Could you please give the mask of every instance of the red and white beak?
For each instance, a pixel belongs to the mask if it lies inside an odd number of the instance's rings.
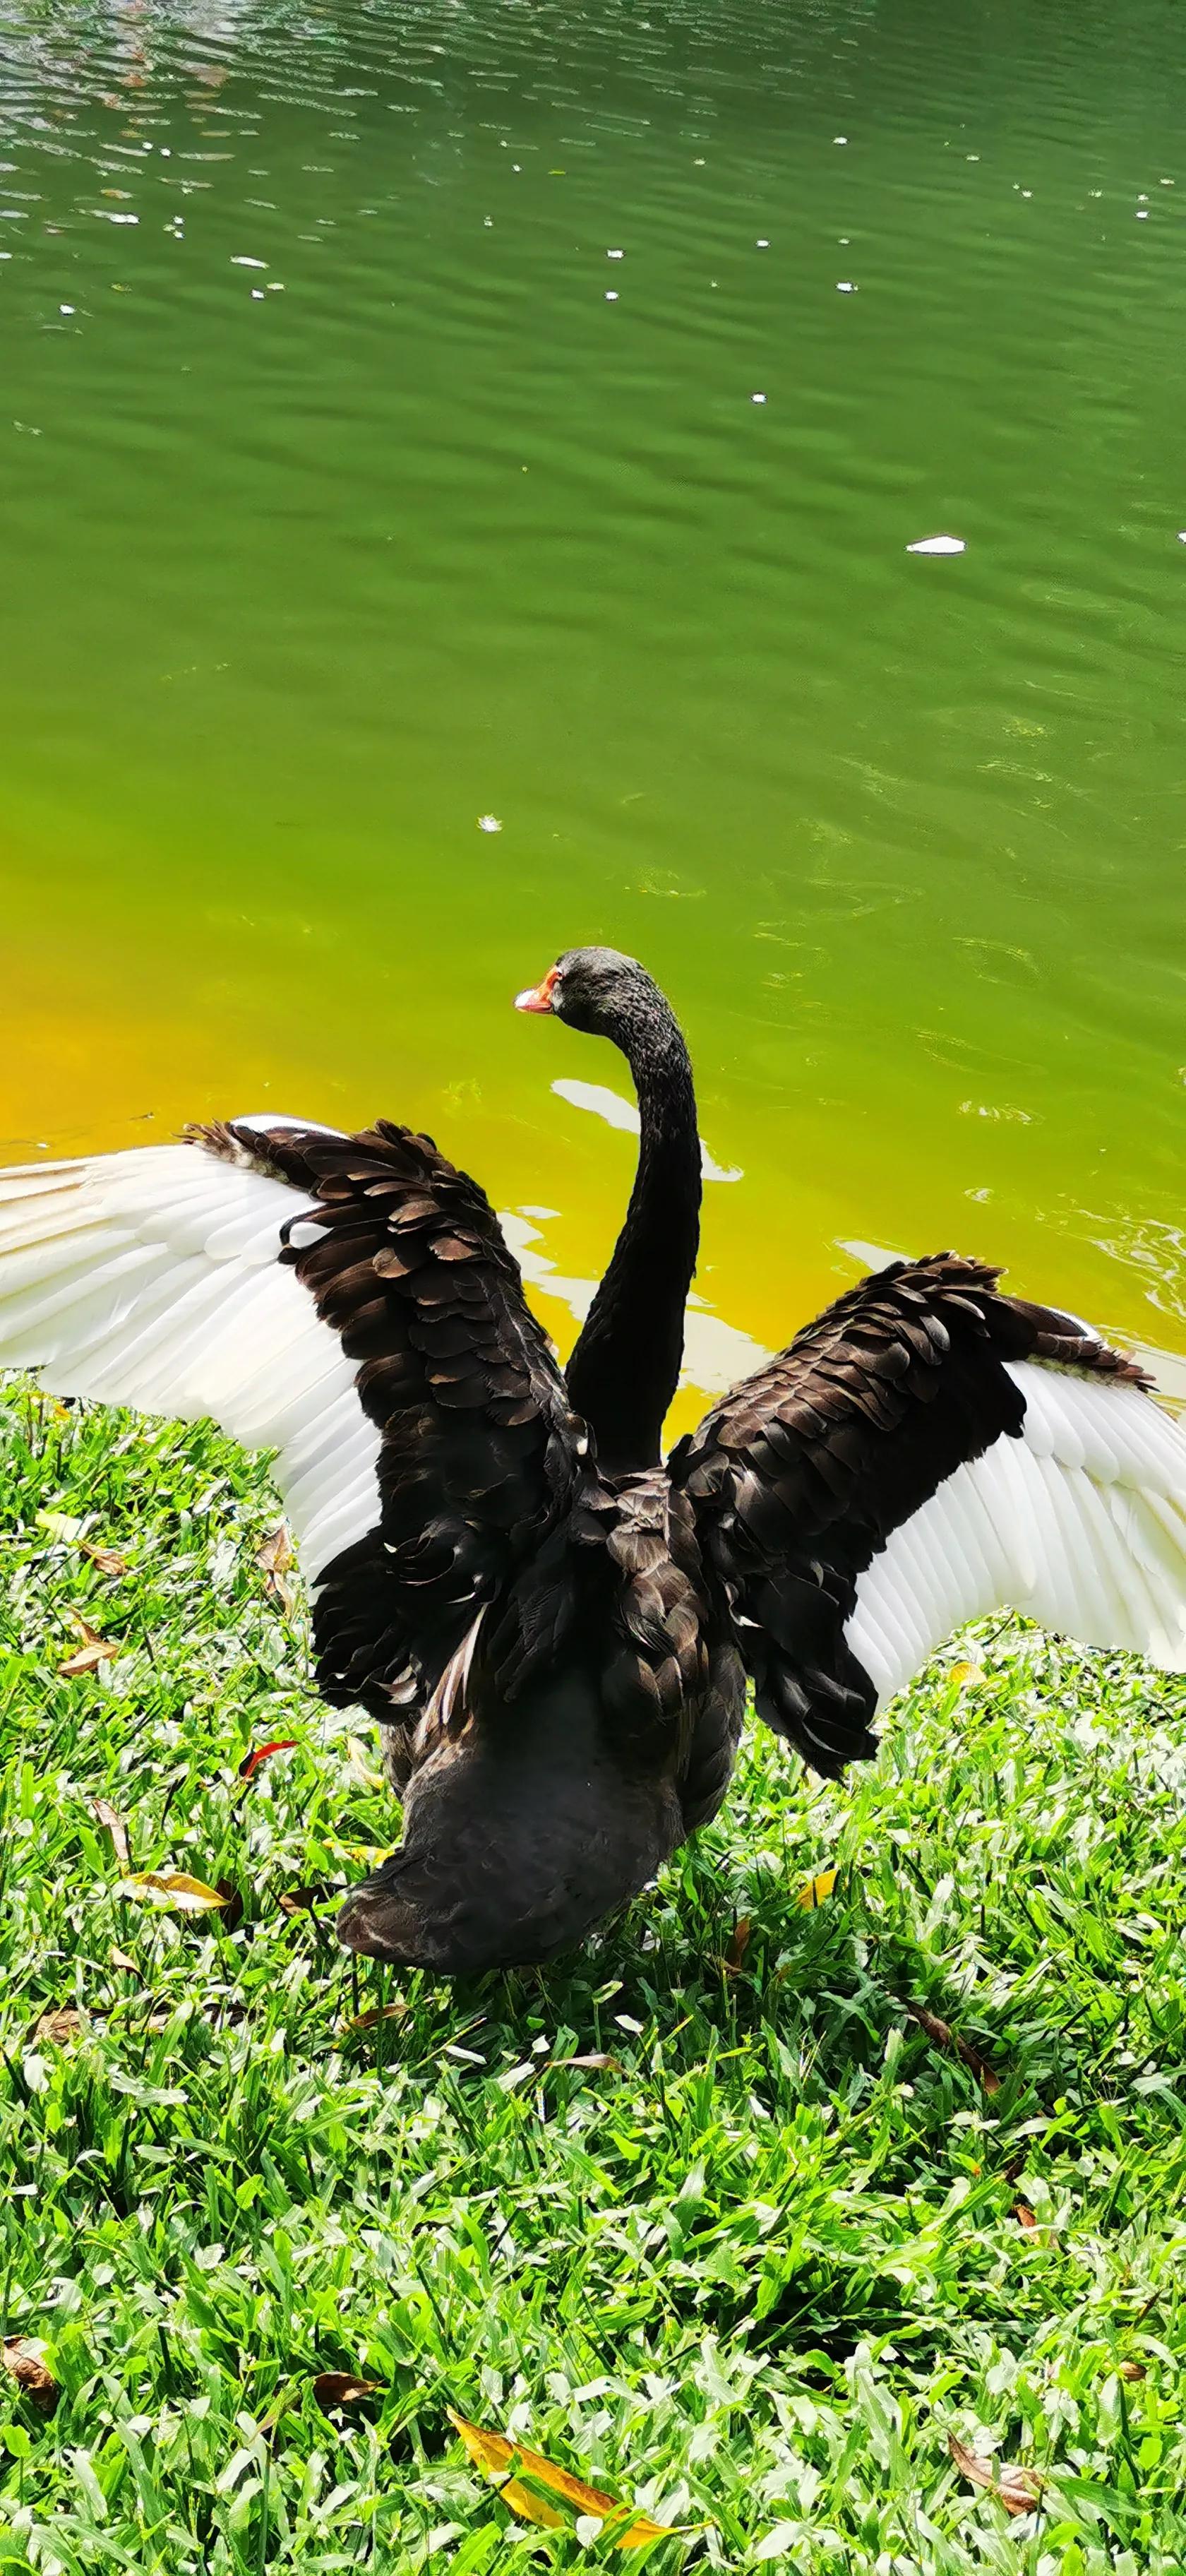
[[[537,987],[524,990],[515,997],[515,1009],[526,1013],[549,1014],[553,1009],[553,995],[559,972],[558,966],[553,965]]]

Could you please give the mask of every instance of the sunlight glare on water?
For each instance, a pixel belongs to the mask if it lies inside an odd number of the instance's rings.
[[[350,1124],[381,1111],[428,1127],[510,1213],[541,1310],[563,1344],[608,1250],[633,1169],[633,1135],[586,1095],[629,1086],[607,1049],[509,1007],[561,948],[599,938],[640,954],[669,990],[690,1036],[718,1186],[710,1180],[689,1374],[712,1387],[856,1275],[855,1246],[970,1249],[1141,1343],[1186,1352],[1183,724],[1186,69],[1169,0],[1065,14],[834,1],[676,0],[662,7],[343,2],[332,18],[282,0],[22,10],[6,5],[0,96],[0,299],[4,328],[4,1015],[0,1157],[165,1137],[187,1116],[276,1106]]]

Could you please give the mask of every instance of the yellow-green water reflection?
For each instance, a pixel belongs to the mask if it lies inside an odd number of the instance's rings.
[[[632,1140],[551,1091],[556,1078],[626,1087],[605,1049],[510,1013],[510,996],[567,944],[602,937],[641,954],[672,993],[694,1045],[708,1145],[742,1180],[709,1187],[701,1295],[734,1329],[770,1345],[855,1272],[850,1243],[923,1249],[954,1241],[1138,1340],[1183,1352],[1183,704],[1185,203],[1176,18],[1168,5],[1049,14],[715,0],[712,7],[357,6],[323,18],[282,5],[7,11],[0,218],[6,569],[0,604],[6,746],[0,829],[5,968],[0,1154],[134,1140],[207,1110],[278,1107],[351,1122],[381,1109],[425,1124],[537,1233],[527,1250],[573,1282],[596,1273],[629,1183]],[[911,541],[951,529],[961,557],[911,557]]]

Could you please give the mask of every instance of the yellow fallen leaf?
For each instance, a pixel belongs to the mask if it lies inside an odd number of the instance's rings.
[[[184,1873],[166,1871],[136,1873],[125,1877],[118,1883],[117,1894],[190,1913],[220,1910],[228,1904],[228,1898],[203,1882]]]
[[[802,1910],[811,1910],[822,1905],[833,1891],[838,1873],[834,1868],[819,1873],[797,1892],[796,1903]]]
[[[383,1776],[372,1768],[366,1760],[364,1749],[356,1739],[347,1739],[347,1768],[352,1778],[361,1786],[372,1792],[382,1792],[386,1785]]]
[[[571,2475],[547,2458],[497,2432],[483,2430],[449,2408],[449,2416],[471,2459],[498,2486],[503,2501],[521,2518],[547,2528],[563,2528],[564,2518],[546,2498],[557,2495],[580,2514],[601,2520],[628,2515],[624,2529],[613,2533],[615,2547],[624,2551],[670,2535],[671,2527],[660,2525],[644,2514],[636,2513],[606,2493]]]
[[[982,1667],[971,1661],[961,1660],[951,1667],[949,1677],[954,1682],[961,1687],[973,1687],[986,1684],[989,1677]]]
[[[362,1865],[373,1872],[390,1856],[392,1845],[379,1847],[344,1841],[328,1829],[323,1831],[320,1838],[327,1850],[336,1858]]]

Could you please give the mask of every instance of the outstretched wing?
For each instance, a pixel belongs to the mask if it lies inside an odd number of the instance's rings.
[[[1070,1318],[996,1293],[997,1273],[947,1253],[914,1264],[896,1263],[853,1289],[707,1415],[672,1458],[672,1475],[693,1501],[701,1544],[724,1588],[761,1714],[827,1776],[875,1748],[872,1719],[957,1626],[1004,1606],[1087,1643],[1139,1650],[1169,1669],[1186,1668],[1186,1433],[1150,1399],[1143,1373]]]
[[[52,1389],[190,1419],[211,1416],[245,1444],[276,1450],[278,1479],[317,1595],[319,1678],[332,1695],[390,1716],[430,1688],[474,1616],[561,1514],[575,1476],[579,1428],[489,1201],[423,1137],[385,1123],[357,1137],[291,1124],[245,1121],[193,1131],[186,1143],[0,1173],[0,1366],[38,1368]]]

